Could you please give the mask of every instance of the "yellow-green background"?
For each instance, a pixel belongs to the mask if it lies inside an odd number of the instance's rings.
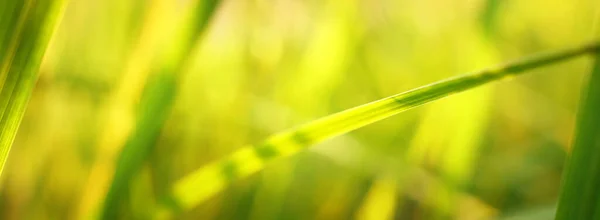
[[[3,173],[0,194],[0,219],[76,219],[96,216],[112,179],[115,161],[127,138],[132,133],[142,91],[156,64],[154,54],[163,53],[162,59],[185,60],[177,79],[177,96],[149,159],[132,180],[120,213],[123,218],[142,219],[152,215],[160,196],[178,179],[205,164],[227,155],[246,144],[257,143],[271,134],[329,114],[429,83],[537,52],[561,48],[592,40],[599,33],[600,2],[593,0],[323,0],[226,0],[221,3],[206,30],[185,56],[169,55],[170,48],[181,46],[183,40],[174,30],[193,28],[181,21],[193,0],[70,0],[44,57],[38,82]],[[514,216],[550,216],[557,198],[561,172],[572,134],[581,83],[590,68],[588,60],[583,58],[538,69],[510,81],[483,87],[430,104],[328,141],[295,156],[273,162],[263,172],[231,185],[227,190],[179,217],[197,219],[490,219]]]

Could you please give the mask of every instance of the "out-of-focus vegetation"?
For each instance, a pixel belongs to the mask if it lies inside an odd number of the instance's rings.
[[[563,48],[596,38],[599,2],[592,0],[562,1],[558,0],[504,1],[427,0],[421,1],[392,0],[302,1],[293,0],[203,1],[184,0],[118,1],[70,0],[41,64],[40,76],[3,172],[0,196],[0,219],[134,218],[143,219],[169,214],[191,219],[459,219],[529,218],[553,216],[559,193],[560,178],[572,137],[582,82],[591,71],[591,59],[585,57],[533,70],[510,81],[474,89],[359,129],[282,160],[273,161],[259,173],[240,181],[228,182],[225,191],[188,210],[175,210],[170,192],[174,184],[197,169],[229,155],[247,144],[258,143],[272,134],[339,111],[463,73],[474,71],[537,52]]]

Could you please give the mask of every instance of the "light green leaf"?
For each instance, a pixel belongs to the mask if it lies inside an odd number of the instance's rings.
[[[1,88],[0,95],[0,174],[4,166],[11,146],[15,136],[38,77],[38,72],[44,53],[65,5],[66,0],[6,0],[0,3],[0,84]]]
[[[353,130],[438,99],[488,83],[514,76],[522,73],[527,70],[551,64],[596,51],[599,47],[598,42],[560,51],[533,56],[471,74],[464,75],[428,85],[334,114],[308,123],[293,129],[279,133],[256,145],[244,147],[224,158],[199,169],[175,183],[170,197],[172,210],[189,209],[208,199],[226,188],[228,184],[262,170],[269,161],[292,155],[312,145]]]

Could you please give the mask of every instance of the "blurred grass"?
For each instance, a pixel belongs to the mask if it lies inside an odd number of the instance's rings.
[[[165,47],[165,54],[159,54],[155,60],[163,64],[152,67],[156,72],[150,73],[139,104],[139,111],[132,133],[125,143],[118,159],[113,180],[104,203],[104,208],[100,218],[105,219],[116,219],[119,215],[119,208],[129,191],[128,186],[133,176],[139,171],[149,155],[169,113],[177,90],[177,80],[185,61],[184,57],[189,56],[189,52],[207,25],[210,18],[214,13],[219,2],[219,0],[197,3],[191,6],[192,10],[183,12],[191,15],[183,21],[185,25],[177,24],[182,27],[169,37],[182,41]],[[186,27],[195,27],[189,31]]]
[[[594,0],[565,1],[557,0],[507,1],[485,0],[453,0],[393,1],[385,0],[313,1],[275,0],[223,1],[207,26],[199,25],[209,15],[196,6],[212,2],[195,0],[103,1],[80,0],[69,2],[40,66],[40,74],[6,164],[0,185],[0,219],[87,219],[100,217],[105,210],[118,219],[147,219],[168,204],[173,184],[199,168],[235,152],[248,143],[259,143],[270,135],[319,117],[437,81],[545,50],[551,51],[589,40],[590,28],[596,23],[600,5]],[[574,128],[582,77],[589,73],[588,59],[579,59],[535,69],[508,82],[471,90],[372,124],[321,143],[284,160],[274,160],[260,174],[227,184],[222,192],[199,205],[177,214],[178,219],[340,219],[367,218],[422,219],[477,219],[547,217],[558,200],[560,178]],[[0,18],[18,13],[10,7],[0,7]],[[16,31],[9,27],[0,29],[1,37]]]

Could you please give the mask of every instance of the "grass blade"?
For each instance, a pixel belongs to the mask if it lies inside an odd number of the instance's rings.
[[[186,20],[193,29],[181,28],[180,33],[176,33],[176,39],[183,39],[164,49],[157,59],[161,61],[157,69],[152,72],[145,86],[145,90],[142,95],[140,106],[141,111],[137,116],[134,130],[125,143],[117,161],[114,177],[104,202],[104,206],[101,215],[101,219],[116,219],[119,215],[119,208],[123,199],[128,193],[128,187],[131,179],[142,167],[147,158],[150,154],[164,124],[167,119],[176,94],[178,74],[184,65],[185,61],[184,57],[188,55],[193,47],[195,41],[202,34],[221,0],[212,0],[210,1],[199,1],[190,13],[190,17]]]
[[[0,96],[0,174],[3,168],[13,141],[38,77],[38,71],[46,48],[65,4],[65,0],[43,0],[39,1],[29,0],[8,0],[0,3],[1,12],[0,17],[0,83],[1,87]]]
[[[500,0],[488,0],[485,2],[485,6],[482,14],[480,20],[481,20],[484,33],[488,36],[493,36],[495,29],[497,17],[502,3]]]
[[[582,96],[573,143],[570,156],[567,160],[562,182],[556,219],[560,220],[573,219],[600,219],[600,109],[600,52],[597,51],[592,72],[589,78],[587,87],[582,91]]]
[[[449,79],[386,98],[322,118],[293,129],[274,135],[258,145],[244,147],[233,153],[227,157],[201,168],[176,182],[173,188],[171,197],[173,209],[189,209],[211,197],[225,188],[229,183],[248,176],[261,170],[268,161],[294,154],[309,146],[325,140],[348,132],[399,113],[447,96],[491,82],[520,74],[527,70],[565,60],[593,52],[600,47],[599,43],[593,43],[552,53],[537,55],[479,72]]]

